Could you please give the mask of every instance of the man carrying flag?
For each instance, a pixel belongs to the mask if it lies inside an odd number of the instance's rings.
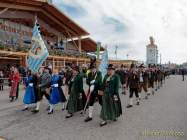
[[[40,32],[40,27],[38,23],[37,22],[37,17],[34,25],[32,39],[31,44],[32,46],[28,54],[27,61],[28,68],[34,73],[37,74],[39,69],[42,65],[43,63],[47,58],[49,54],[47,49],[45,45],[41,35]],[[39,111],[40,102],[44,94],[48,100],[49,99],[49,95],[47,95],[46,90],[47,86],[48,88],[49,83],[51,80],[51,76],[49,73],[50,69],[46,67],[41,75],[38,76],[40,76],[39,84],[37,88],[36,97],[37,105],[36,109],[31,112],[36,113],[40,112]]]
[[[98,100],[100,105],[102,105],[102,96],[98,94],[98,92],[101,88],[102,84],[102,76],[101,72],[97,70],[96,65],[97,64],[94,64],[90,66],[91,71],[88,75],[87,80],[86,79],[88,86],[89,84],[89,92],[87,100],[87,102],[86,107],[88,103],[89,107],[89,110],[88,108],[89,113],[87,119],[86,117],[85,122],[91,121],[92,119],[93,110],[93,106],[97,98]]]

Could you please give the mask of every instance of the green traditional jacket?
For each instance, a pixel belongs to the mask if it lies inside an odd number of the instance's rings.
[[[119,94],[119,84],[120,80],[118,75],[116,74],[114,74],[109,80],[109,75],[105,75],[103,82],[102,90],[105,92],[107,92],[112,95],[116,95]]]
[[[84,93],[83,86],[83,80],[81,75],[79,73],[74,79],[74,80],[70,82],[70,94],[67,106],[67,109],[69,113],[73,113],[78,111],[82,109],[83,108],[83,104],[79,103],[82,102],[82,94]]]
[[[102,100],[102,107],[100,117],[104,120],[114,120],[122,114],[121,100],[120,99],[118,91],[119,89],[119,85],[120,79],[118,75],[116,74],[115,74],[111,77],[108,76],[110,75],[105,75],[105,77],[103,81],[103,88],[104,94]]]
[[[98,71],[94,74],[91,72],[89,73],[86,81],[89,86],[91,86],[91,81],[94,80],[96,81],[94,83],[95,87],[95,91],[101,90],[102,86],[102,75],[100,71]]]

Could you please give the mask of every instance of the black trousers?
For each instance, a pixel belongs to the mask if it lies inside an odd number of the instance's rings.
[[[132,98],[135,93],[136,98],[139,98],[138,89],[139,88],[130,88],[130,93],[129,98]]]
[[[50,98],[50,95],[45,92],[47,91],[43,90],[37,90],[36,94],[37,92],[36,98],[36,102],[39,101],[41,101],[43,98],[44,95],[49,102]]]
[[[16,99],[18,99],[19,95],[19,84],[18,82],[16,94]]]
[[[183,80],[182,78],[183,82],[184,80],[184,75],[182,75]]]
[[[0,85],[0,91],[3,91],[3,85],[4,84]]]
[[[89,106],[93,106],[96,101],[97,98],[98,100],[100,105],[102,105],[102,96],[100,94],[99,96],[97,92],[92,92],[94,93],[91,93],[89,102]]]

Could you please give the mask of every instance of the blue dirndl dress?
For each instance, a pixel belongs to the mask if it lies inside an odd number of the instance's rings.
[[[64,102],[67,100],[63,98],[65,98],[60,86],[62,85],[58,82],[61,81],[61,77],[58,75],[53,75],[51,81],[51,88],[50,101],[49,99],[50,104],[58,104],[60,102]]]
[[[24,96],[23,101],[24,104],[31,104],[36,102],[35,92],[34,87],[33,80],[33,76],[28,76],[26,80],[26,85],[27,85]]]

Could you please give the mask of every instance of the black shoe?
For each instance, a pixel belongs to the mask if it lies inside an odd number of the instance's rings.
[[[126,92],[122,92],[123,95],[126,95]]]
[[[25,108],[20,111],[25,111],[29,110],[27,106],[26,108]]]
[[[83,121],[87,122],[92,121],[92,118],[90,117],[88,117]]]
[[[102,127],[108,124],[106,123],[108,122],[104,121],[100,123],[100,127]]]
[[[145,96],[146,101],[148,98],[148,96]]]
[[[150,96],[152,94],[148,93],[147,95]]]
[[[31,112],[34,114],[36,114],[40,111],[38,110],[33,110]]]
[[[130,108],[134,106],[132,105],[127,105],[126,109],[127,108]]]
[[[137,102],[136,105],[140,105],[140,102]]]
[[[118,121],[116,120],[118,119],[113,119],[114,122]]]
[[[66,118],[70,118],[73,117],[73,114],[70,114],[66,115]]]
[[[53,110],[47,113],[50,114],[48,115],[53,114],[54,111]]]
[[[13,96],[10,100],[10,102],[13,102],[14,100]]]

